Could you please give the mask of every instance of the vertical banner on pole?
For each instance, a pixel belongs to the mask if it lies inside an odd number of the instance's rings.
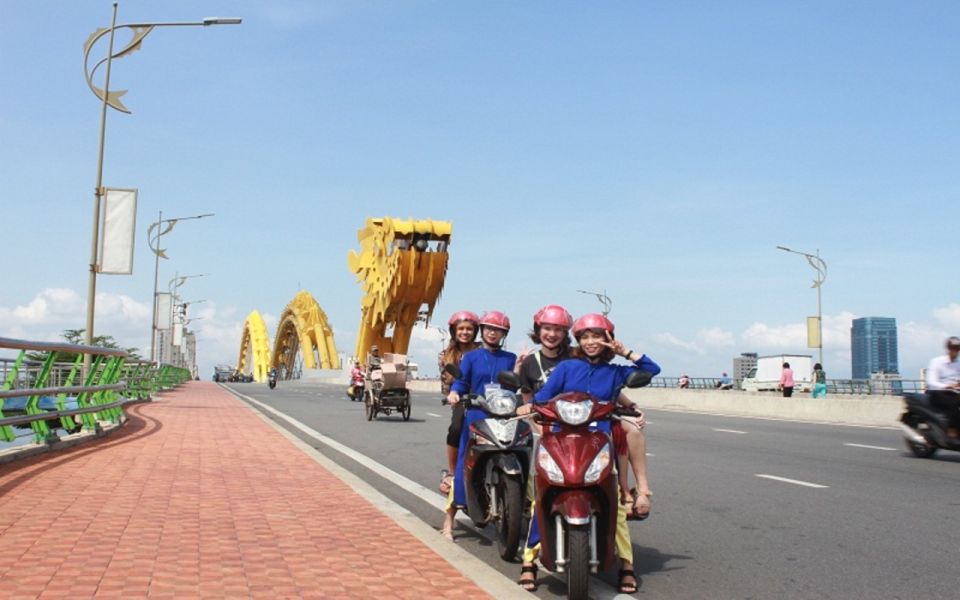
[[[127,275],[132,274],[133,264],[137,195],[137,189],[116,189],[106,188],[103,200],[103,215],[102,234],[99,241],[97,267],[98,273]]]
[[[171,293],[157,293],[157,297],[156,299],[157,305],[155,327],[160,330],[168,329],[171,325]]]
[[[175,323],[173,329],[173,345],[178,347],[181,346],[183,333],[183,325],[179,323]]]
[[[816,316],[807,317],[807,328],[808,348],[818,348],[821,346],[820,325],[820,318]]]

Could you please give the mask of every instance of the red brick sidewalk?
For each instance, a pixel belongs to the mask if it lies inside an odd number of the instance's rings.
[[[250,409],[214,384],[195,382],[149,403],[128,408],[130,422],[120,432],[78,448],[0,467],[0,594],[5,598],[161,597],[356,598],[477,598],[489,597],[450,565],[261,420]]]

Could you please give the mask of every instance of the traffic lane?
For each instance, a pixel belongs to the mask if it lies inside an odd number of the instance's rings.
[[[906,448],[899,430],[803,423],[673,412],[653,409],[646,414],[651,422],[647,434],[663,436],[689,443],[716,443],[736,446],[742,443],[760,443],[770,452],[818,460],[840,461],[867,467],[874,466],[889,470],[892,475],[920,475],[960,483],[960,453],[940,452],[932,459],[918,460]]]
[[[689,578],[721,581],[726,591],[749,594],[807,597],[815,592],[834,597],[894,597],[898,594],[941,595],[953,586],[950,576],[956,524],[943,501],[952,486],[930,495],[920,479],[891,484],[885,471],[865,478],[855,468],[838,472],[829,462],[776,455],[771,458],[763,447],[750,445],[751,436],[720,436],[696,443],[675,440],[658,429],[664,421],[658,416],[648,433],[649,449],[654,455],[647,465],[655,494],[654,519],[671,521],[668,537],[659,537],[661,530],[655,528],[634,539],[670,555],[692,558],[681,561]],[[830,488],[813,488],[755,477],[762,472],[814,482],[830,482]],[[929,578],[918,584],[910,583],[918,573],[929,573]],[[727,576],[732,571],[745,576],[744,565],[748,565],[749,579]],[[923,549],[904,557],[904,548]],[[658,585],[659,579],[647,583],[649,588]]]
[[[762,431],[751,430],[748,424],[737,424],[750,433],[743,435],[729,435],[691,424],[689,415],[683,415],[683,424],[679,427],[671,415],[664,418],[658,417],[648,433],[652,453],[665,446],[670,447],[667,459],[695,460],[697,456],[719,472],[726,473],[729,466],[736,466],[735,472],[728,476],[767,475],[836,488],[843,494],[853,494],[852,501],[880,504],[875,508],[889,513],[907,504],[925,515],[952,510],[954,491],[960,481],[960,468],[954,456],[944,461],[931,461],[916,458],[906,452],[889,452],[845,445],[842,440],[849,439],[849,433],[819,426],[794,425],[803,434],[791,436],[798,441],[784,444],[781,425],[777,427],[778,435],[764,435]],[[767,423],[760,422],[754,425],[761,430]]]

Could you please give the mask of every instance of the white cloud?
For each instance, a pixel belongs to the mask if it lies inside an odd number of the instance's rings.
[[[671,346],[691,351],[701,355],[735,345],[735,337],[732,333],[717,327],[710,327],[698,331],[693,340],[687,341],[681,339],[669,332],[654,334],[654,341],[667,346]]]
[[[935,308],[932,312],[935,319],[948,330],[955,332],[960,329],[960,304],[953,303],[943,307]],[[957,335],[956,332],[951,335]]]
[[[62,332],[67,329],[84,329],[86,322],[86,300],[74,290],[63,288],[47,288],[37,294],[27,303],[11,307],[0,306],[0,335],[38,341],[53,341],[62,340]],[[151,307],[128,296],[108,293],[99,293],[96,297],[96,317],[94,329],[96,335],[111,335],[121,347],[149,348]]]

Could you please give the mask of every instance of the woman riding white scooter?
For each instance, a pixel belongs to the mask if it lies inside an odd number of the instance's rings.
[[[517,357],[513,353],[502,350],[501,346],[510,329],[510,320],[504,313],[497,311],[489,311],[480,318],[479,325],[482,346],[464,355],[460,365],[461,376],[453,381],[447,400],[450,405],[457,406],[463,393],[483,394],[487,386],[499,386],[496,375],[501,371],[512,371],[515,367]],[[458,508],[465,505],[466,497],[462,474],[463,464],[463,451],[466,443],[470,423],[484,416],[483,410],[466,410],[460,437],[456,469],[441,532],[448,539],[453,539],[454,519]]]

